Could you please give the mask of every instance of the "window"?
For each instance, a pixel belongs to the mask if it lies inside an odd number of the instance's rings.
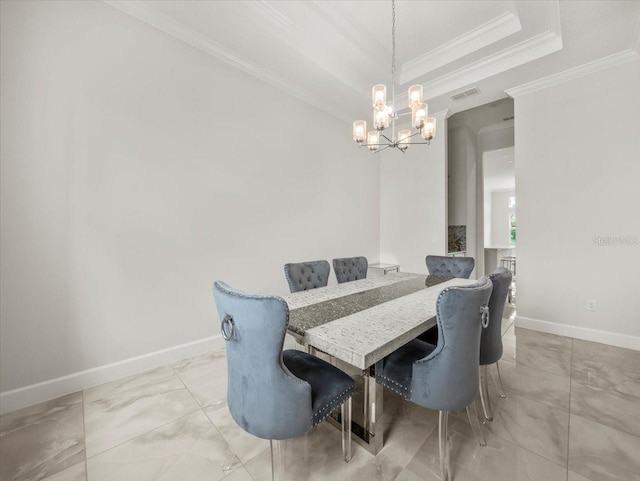
[[[516,203],[516,199],[514,195],[513,197],[509,197],[509,201],[508,205],[509,209],[509,240],[510,244],[516,244],[516,215],[515,211]]]
[[[512,244],[516,244],[516,216],[515,212],[511,213],[510,212],[509,218],[510,238],[509,242]]]

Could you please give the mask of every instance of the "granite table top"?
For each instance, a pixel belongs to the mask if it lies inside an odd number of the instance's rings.
[[[289,329],[313,347],[361,369],[366,369],[435,324],[437,298],[441,291],[449,287],[472,285],[475,280],[446,278],[404,273],[396,273],[384,276],[291,294],[284,297],[290,308],[290,318]]]

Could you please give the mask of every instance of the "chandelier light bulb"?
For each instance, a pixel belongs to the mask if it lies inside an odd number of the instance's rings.
[[[389,126],[391,118],[389,112],[386,108],[380,111],[374,110],[374,127],[378,130],[383,130]]]
[[[427,117],[425,124],[421,132],[422,137],[429,142],[435,135],[436,131],[436,119],[433,117]]]
[[[369,150],[373,152],[374,151],[378,149],[379,145],[379,133],[376,131],[370,131],[367,135],[367,142]]]
[[[411,136],[411,131],[409,130],[400,130],[398,133],[398,148],[400,148],[400,150],[405,151],[409,146],[410,145],[409,140]]]
[[[419,130],[423,128],[427,117],[428,109],[427,104],[422,104],[416,108],[412,109],[412,123],[413,127]]]
[[[409,88],[408,93],[408,104],[410,108],[414,109],[421,108],[423,101],[423,89],[422,85],[414,85]]]
[[[374,109],[379,111],[384,109],[386,105],[386,86],[382,84],[377,84],[372,89],[372,101]]]
[[[358,120],[353,123],[353,140],[359,143],[363,142],[366,137],[366,121],[362,120]]]

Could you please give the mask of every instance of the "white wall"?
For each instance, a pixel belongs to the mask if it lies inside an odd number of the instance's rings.
[[[17,388],[219,334],[217,317],[211,293],[212,281],[221,279],[240,289],[282,294],[288,290],[282,270],[285,262],[365,254],[372,261],[378,261],[379,233],[379,161],[360,150],[351,141],[351,127],[101,2],[1,2],[1,290],[0,391]],[[444,197],[443,186],[426,198],[422,210],[432,212],[427,198]],[[423,229],[445,221],[425,216]],[[417,196],[432,188],[429,176]],[[412,162],[411,154],[394,162]],[[432,236],[443,236],[440,228]]]
[[[448,129],[448,166],[449,170],[448,181],[448,225],[466,225],[466,255],[475,257],[476,247],[476,210],[477,206],[476,195],[476,151],[477,135],[473,129],[466,125]],[[476,276],[478,270],[474,270],[472,277]]]
[[[594,236],[640,236],[640,189],[638,185],[640,174],[640,59],[550,87],[515,98],[516,183],[518,222],[518,322],[522,325],[640,349],[640,297],[637,292],[640,273],[640,244],[599,246],[594,245]],[[597,300],[597,312],[586,311],[586,299]]]
[[[499,149],[513,147],[514,143],[514,129],[513,124],[506,124],[507,128],[491,129],[479,132],[477,140],[477,159],[481,159],[477,166],[476,198],[477,202],[476,236],[477,242],[476,249],[476,267],[475,271],[479,277],[490,272],[484,265],[484,246],[491,246],[491,232],[486,230],[486,217],[490,212],[490,206],[484,206],[490,196],[484,187],[484,162],[487,152],[493,152]]]
[[[513,208],[509,208],[509,197],[515,197],[515,191],[491,192],[491,242],[490,246],[495,247],[510,247],[510,233],[509,216],[516,210]]]
[[[454,128],[448,129],[448,199],[448,225],[467,225],[468,216],[467,215],[467,200],[468,196],[467,173],[468,138],[472,133],[471,129],[464,125]]]
[[[447,169],[447,133],[445,113],[434,114],[437,119],[437,135],[429,146],[419,145],[410,147],[405,155],[393,148],[381,153],[380,188],[380,262],[398,263],[404,272],[426,273],[425,257],[429,254],[442,255],[446,254],[447,244],[447,228],[446,211],[447,187],[446,183]]]

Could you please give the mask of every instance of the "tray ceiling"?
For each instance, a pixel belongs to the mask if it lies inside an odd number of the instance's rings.
[[[636,58],[640,49],[640,1],[562,1],[526,2],[504,1],[396,1],[396,7],[397,90],[402,92],[413,83],[423,84],[431,112],[448,109],[452,112],[462,111],[506,96],[505,90],[611,56],[610,64]],[[391,40],[391,1],[184,1],[164,0],[138,1],[104,0],[110,4],[216,57],[345,121],[370,117],[370,87],[377,83],[390,84]],[[477,86],[480,93],[454,100],[451,96]],[[406,97],[396,95],[396,106],[406,106]]]

